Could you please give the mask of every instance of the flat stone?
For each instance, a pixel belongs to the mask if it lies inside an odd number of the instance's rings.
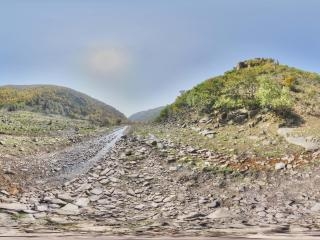
[[[64,217],[53,216],[55,217],[50,217],[49,216],[48,221],[56,224],[60,224],[62,225],[71,223]]]
[[[80,212],[78,206],[74,205],[75,204],[68,203],[68,204],[61,208],[56,210],[56,214],[57,213],[61,215],[78,215]]]
[[[36,211],[43,212],[48,211],[48,206],[43,204],[41,205],[36,205],[35,208]]]
[[[116,183],[120,182],[120,180],[119,179],[114,177],[110,177],[109,179],[111,182]]]
[[[175,196],[170,196],[163,199],[163,201],[164,203],[171,202],[175,199]]]
[[[74,199],[68,194],[66,193],[59,193],[57,196],[57,198],[66,202],[69,203],[73,202]]]
[[[45,197],[43,200],[43,201],[48,203],[50,204],[65,205],[68,203],[60,199],[55,198]]]
[[[233,213],[231,212],[226,208],[221,208],[217,210],[216,211],[211,213],[212,214],[207,215],[207,218],[212,219],[214,219],[229,218],[233,217]]]
[[[19,218],[20,222],[25,223],[32,223],[36,221],[36,220],[32,214],[25,214],[27,215],[23,215],[20,219]]]
[[[102,171],[100,173],[101,177],[103,175],[105,175],[110,171],[113,169],[107,168]]]
[[[145,207],[145,205],[141,204],[138,205],[137,204],[134,208],[138,210],[143,210]]]
[[[85,184],[82,184],[79,188],[74,191],[77,192],[85,191],[91,188],[91,184],[87,183],[83,183]]]
[[[77,199],[74,203],[76,205],[80,207],[87,207],[90,201],[90,199],[88,198],[81,198]]]
[[[25,204],[17,203],[0,203],[0,209],[10,210],[13,211],[18,211],[16,212],[28,210],[27,206]]]
[[[99,195],[103,193],[103,189],[99,188],[95,188],[93,189],[89,192],[95,195]]]
[[[191,212],[187,214],[179,217],[181,219],[188,220],[196,218],[203,217],[206,215],[198,212]]]

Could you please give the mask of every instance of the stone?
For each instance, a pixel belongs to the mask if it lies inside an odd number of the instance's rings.
[[[25,204],[17,203],[0,203],[0,209],[1,209],[7,210],[14,211],[18,212],[28,210],[27,206]]]
[[[132,154],[132,150],[130,149],[126,149],[125,152],[126,157],[127,156],[131,156]]]
[[[69,203],[73,202],[74,199],[67,193],[59,193],[58,195],[57,193],[57,198],[66,202]]]
[[[319,212],[320,210],[320,202],[316,203],[312,206],[310,210],[313,212]]]
[[[65,205],[68,203],[60,199],[48,197],[44,197],[46,198],[43,198],[43,202],[46,202],[50,204],[59,205]]]
[[[199,212],[191,212],[187,214],[180,217],[181,219],[185,220],[189,220],[201,217],[204,217],[205,215]]]
[[[141,204],[138,205],[137,204],[134,208],[138,210],[143,210],[145,207],[145,205]]]
[[[5,213],[1,213],[0,211],[0,226],[3,227],[9,226],[13,226],[17,224],[12,218],[10,214]]]
[[[108,173],[113,169],[107,168],[105,169],[104,170],[100,172],[100,176],[106,175]]]
[[[194,148],[190,146],[187,148],[187,152],[190,153],[197,153],[197,149]]]
[[[209,206],[209,208],[216,208],[220,207],[221,203],[219,200],[214,200]]]
[[[44,212],[48,211],[48,206],[43,204],[41,205],[37,205],[35,206],[35,210],[40,212]]]
[[[199,123],[205,123],[209,121],[209,117],[205,116],[207,117],[203,117],[203,118],[199,120]]]
[[[87,207],[90,201],[89,198],[83,198],[85,197],[77,199],[74,203],[76,206],[83,207]]]
[[[161,143],[157,143],[157,148],[160,149],[164,149],[165,148],[163,144]]]
[[[55,216],[54,217],[50,217],[49,216],[48,221],[52,223],[57,224],[63,225],[70,224],[70,223],[65,217],[61,217]]]
[[[78,206],[74,205],[75,204],[68,203],[68,204],[61,208],[56,210],[56,214],[57,213],[61,215],[76,215],[80,214],[80,212]]]
[[[167,197],[163,199],[163,201],[164,203],[171,202],[176,198],[173,194],[172,196]]]
[[[275,170],[280,170],[285,169],[286,165],[285,163],[281,162],[277,163],[275,165]]]
[[[10,169],[6,169],[5,171],[4,169],[4,174],[12,175],[16,175],[16,172]]]
[[[109,179],[103,179],[99,181],[100,183],[104,185],[105,184],[106,184],[110,182]]]
[[[109,179],[111,182],[116,183],[120,182],[120,180],[119,179],[114,177],[110,177]]]
[[[214,219],[229,218],[233,217],[233,214],[229,209],[225,208],[221,208],[217,210],[216,211],[211,213],[212,214],[207,215],[207,218],[212,219]]]
[[[20,222],[26,224],[35,222],[36,220],[32,214],[26,214],[22,216],[19,220]]]
[[[99,195],[103,193],[103,190],[100,188],[95,188],[91,190],[90,193],[95,195]]]

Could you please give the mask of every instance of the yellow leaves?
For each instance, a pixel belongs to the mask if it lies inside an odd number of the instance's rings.
[[[284,76],[283,85],[285,86],[289,88],[290,88],[294,85],[295,79],[294,77],[290,76],[286,76],[285,78]]]

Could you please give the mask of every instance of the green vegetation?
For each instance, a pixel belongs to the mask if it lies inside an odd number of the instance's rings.
[[[269,79],[265,77],[261,77],[259,83],[259,87],[256,93],[256,97],[258,102],[261,107],[266,107],[272,109],[276,111],[288,111],[291,109],[292,105],[292,98],[290,94],[290,90],[289,87],[285,86],[280,87],[279,85],[275,84]]]
[[[124,115],[112,107],[79,92],[64,87],[45,85],[32,85],[28,86],[6,86],[0,88],[0,108],[9,111],[25,110],[28,111],[39,112],[49,114],[56,114],[69,117],[75,119],[82,119],[89,120],[94,123],[103,126],[113,124],[118,124],[126,119]]]
[[[112,127],[100,127],[93,123],[87,120],[73,119],[59,115],[46,114],[27,111],[15,111],[9,112],[5,110],[0,110],[0,157],[19,156],[27,156],[41,152],[52,151],[69,145],[84,139],[100,135],[110,131],[114,128]]]
[[[161,113],[157,120],[162,121],[179,118],[179,114],[194,114],[198,115],[209,114],[215,111],[226,112],[242,108],[249,109],[266,109],[277,114],[283,114],[289,111],[308,111],[314,114],[320,114],[319,101],[320,95],[319,91],[320,87],[320,75],[303,71],[290,67],[284,65],[280,65],[272,59],[264,59],[258,58],[239,63],[237,67],[221,76],[214,77],[203,82],[178,97],[174,103],[166,107]],[[304,106],[308,106],[307,110]]]

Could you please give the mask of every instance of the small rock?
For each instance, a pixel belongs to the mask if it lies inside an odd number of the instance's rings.
[[[285,163],[281,162],[277,163],[275,165],[275,170],[280,170],[285,169],[286,165]]]
[[[217,208],[221,206],[221,202],[219,200],[215,200],[208,206],[211,208]]]
[[[141,204],[138,205],[137,204],[134,208],[138,210],[143,210],[145,207],[145,205]]]

